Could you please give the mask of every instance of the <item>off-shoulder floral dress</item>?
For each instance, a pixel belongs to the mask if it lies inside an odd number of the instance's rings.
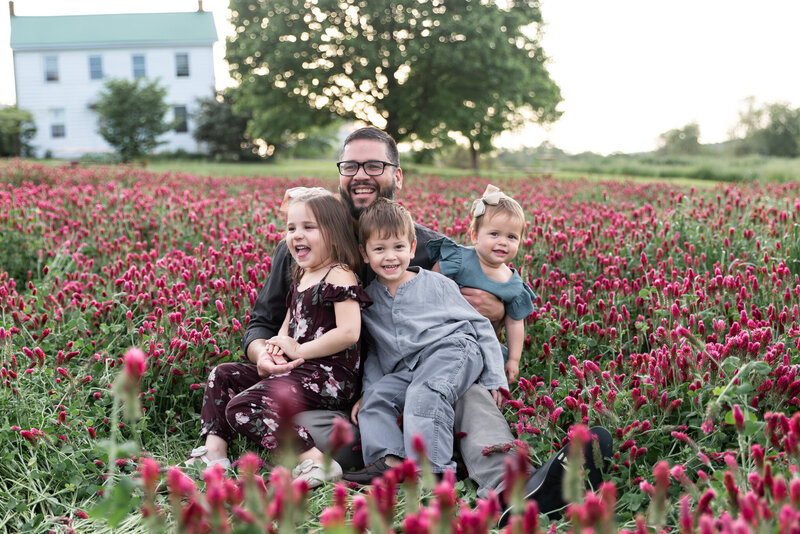
[[[308,360],[291,371],[262,378],[258,376],[256,365],[251,363],[223,363],[212,370],[207,381],[201,413],[201,435],[214,434],[230,442],[234,434],[243,434],[266,449],[273,449],[277,446],[280,421],[302,411],[314,409],[344,410],[349,407],[359,389],[360,342],[330,356]],[[316,339],[336,326],[334,303],[352,299],[358,301],[362,308],[372,304],[361,285],[339,286],[326,282],[327,273],[320,282],[300,292],[293,283],[286,302],[290,312],[289,335],[300,343]],[[301,452],[314,447],[313,440],[304,427],[294,426]]]

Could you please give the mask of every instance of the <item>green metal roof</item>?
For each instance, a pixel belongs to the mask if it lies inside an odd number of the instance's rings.
[[[180,13],[152,13],[52,16],[11,16],[11,48],[16,49],[32,49],[56,46],[107,45],[179,43],[212,43],[218,39],[211,12],[184,12]]]

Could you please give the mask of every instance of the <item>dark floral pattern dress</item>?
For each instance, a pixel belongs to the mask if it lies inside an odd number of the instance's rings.
[[[266,449],[273,450],[278,444],[280,420],[309,409],[343,410],[351,405],[360,383],[360,344],[356,343],[339,353],[306,361],[291,371],[262,378],[258,376],[256,365],[251,363],[225,363],[213,368],[206,385],[201,414],[201,435],[214,434],[230,442],[234,434],[242,434]],[[302,343],[318,338],[336,326],[334,303],[352,299],[358,301],[362,308],[372,304],[361,285],[347,286],[336,286],[325,281],[327,273],[320,282],[302,291],[293,283],[286,302],[290,311],[289,336]],[[296,425],[292,428],[299,439],[301,452],[312,448],[315,444],[305,428]]]

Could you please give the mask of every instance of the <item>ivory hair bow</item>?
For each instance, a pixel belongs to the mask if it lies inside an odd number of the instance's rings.
[[[288,211],[288,207],[291,201],[292,200],[304,196],[333,195],[331,192],[321,187],[293,187],[286,191],[281,204],[279,211],[285,215]]]
[[[492,184],[488,184],[481,198],[476,199],[473,203],[471,209],[471,214],[473,218],[482,216],[486,210],[486,205],[497,205],[502,198],[506,196],[501,190]]]

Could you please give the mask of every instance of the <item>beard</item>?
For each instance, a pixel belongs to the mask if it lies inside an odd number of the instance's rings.
[[[340,196],[344,201],[351,214],[354,219],[358,219],[363,211],[367,206],[358,207],[354,203],[349,191],[345,191],[340,185],[338,191]],[[378,197],[382,197],[393,201],[395,193],[396,187],[394,180],[390,186],[383,187],[377,186],[378,192]],[[349,188],[355,187],[352,183]]]

